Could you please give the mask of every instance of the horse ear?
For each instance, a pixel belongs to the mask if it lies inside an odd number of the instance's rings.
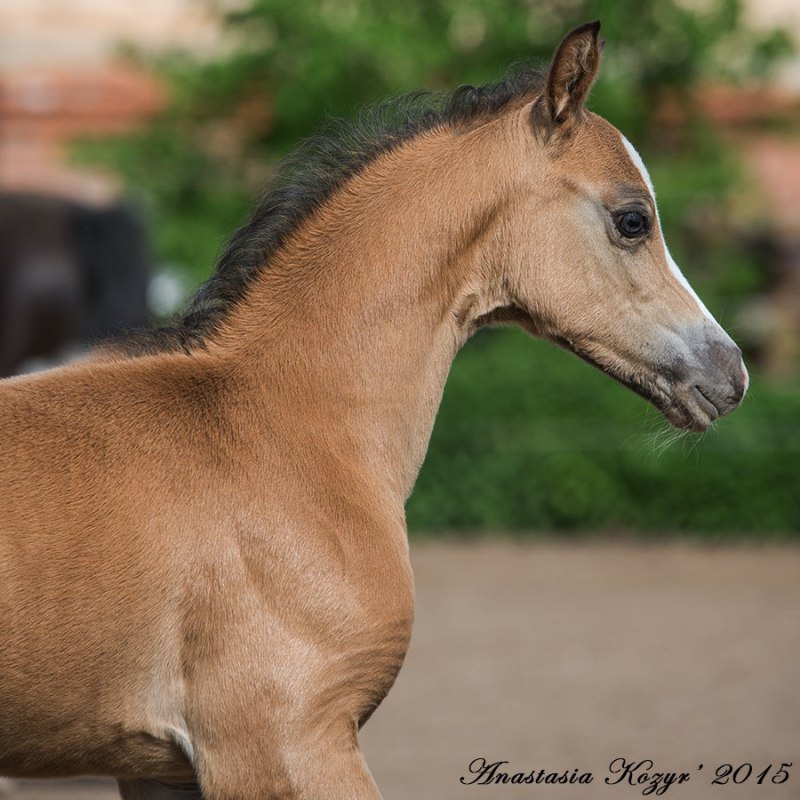
[[[571,122],[577,118],[598,71],[602,44],[599,39],[600,21],[594,21],[574,29],[565,36],[558,47],[548,71],[543,99],[550,126],[562,126]]]

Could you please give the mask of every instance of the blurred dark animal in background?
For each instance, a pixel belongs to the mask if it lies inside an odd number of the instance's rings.
[[[149,276],[146,231],[138,213],[129,204],[119,203],[105,207],[94,207],[71,200],[32,194],[0,194],[0,377],[6,377],[20,370],[30,358],[58,359],[64,354],[148,324],[147,291]]]

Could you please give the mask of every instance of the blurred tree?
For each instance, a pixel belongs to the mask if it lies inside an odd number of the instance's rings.
[[[683,0],[407,0],[400,4],[378,0],[251,0],[242,4],[221,3],[217,6],[228,41],[220,54],[204,62],[186,53],[163,56],[156,64],[173,88],[172,101],[165,114],[145,133],[107,144],[101,155],[153,202],[159,251],[166,260],[186,265],[198,280],[211,270],[214,252],[246,210],[249,197],[270,171],[268,166],[331,115],[352,116],[360,106],[415,88],[448,89],[464,82],[481,83],[498,78],[508,65],[523,58],[545,66],[558,40],[569,28],[597,17],[603,22],[602,34],[609,44],[590,105],[647,150],[666,146],[656,111],[669,93],[687,117],[698,121],[691,91],[706,79],[762,76],[790,46],[782,31],[755,32],[746,28],[741,0],[708,0],[693,5]],[[695,162],[706,166],[717,148],[706,143]],[[727,187],[713,186],[717,201]]]
[[[211,271],[215,253],[244,214],[275,161],[330,116],[353,116],[361,105],[416,88],[443,89],[496,79],[511,62],[525,59],[545,65],[559,39],[570,27],[600,17],[608,47],[589,106],[623,130],[645,152],[659,194],[661,215],[678,261],[691,264],[690,274],[713,309],[721,291],[727,299],[753,289],[758,273],[723,233],[724,206],[741,179],[735,162],[702,116],[695,92],[706,82],[762,78],[791,45],[782,31],[754,31],[746,27],[742,0],[408,0],[398,4],[377,0],[248,0],[220,14],[229,41],[219,54],[204,63],[187,54],[171,54],[157,64],[173,87],[173,102],[159,121],[141,134],[90,148],[89,155],[113,166],[150,200],[161,259],[186,266],[198,281]],[[800,504],[790,487],[800,485],[800,465],[789,422],[800,409],[800,388],[764,390],[757,407],[771,416],[758,418],[744,408],[727,421],[724,445],[709,437],[693,442],[690,461],[681,446],[660,457],[641,428],[642,401],[568,355],[508,332],[476,337],[456,362],[423,472],[409,508],[409,520],[416,528],[532,528],[628,525],[648,529],[800,531]]]
[[[611,42],[593,100],[594,107],[638,139],[648,133],[654,107],[667,89],[688,94],[704,77],[760,77],[789,46],[787,35],[779,30],[757,33],[745,27],[741,0],[712,0],[692,5],[678,0],[494,0],[410,0],[398,5],[372,0],[326,0],[312,3],[293,0],[254,0],[246,8],[228,13],[223,19],[239,45],[231,54],[203,68],[202,88],[194,95],[211,114],[231,113],[255,97],[272,97],[273,113],[260,115],[268,123],[256,138],[271,151],[286,148],[309,131],[309,125],[328,113],[349,115],[362,104],[406,89],[452,87],[462,82],[481,83],[495,78],[510,62],[525,58],[546,64],[558,40],[571,27],[596,17],[603,21],[603,36]]]

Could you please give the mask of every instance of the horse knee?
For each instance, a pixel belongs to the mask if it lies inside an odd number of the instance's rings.
[[[256,757],[250,762],[253,750],[246,755],[240,754],[225,767],[221,764],[207,763],[201,773],[203,796],[207,800],[320,800],[381,800],[381,795],[370,773],[360,750],[356,748],[347,752],[318,753],[310,749],[295,758],[283,759],[280,767],[269,768],[269,759]]]

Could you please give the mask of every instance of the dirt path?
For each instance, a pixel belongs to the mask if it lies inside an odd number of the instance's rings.
[[[413,547],[418,597],[418,614],[412,647],[395,689],[362,734],[368,760],[386,800],[438,800],[538,798],[569,800],[638,798],[645,786],[603,784],[611,759],[653,759],[656,771],[689,772],[689,782],[669,787],[665,796],[685,800],[786,800],[800,798],[800,549],[605,545],[503,545],[417,545]],[[593,772],[591,785],[461,785],[471,760],[478,758],[510,761],[507,771]],[[20,800],[115,797],[106,784],[27,783],[8,797]],[[742,785],[710,785],[716,766],[752,763],[754,775]],[[778,785],[769,781],[781,762],[793,762],[788,782]],[[762,785],[756,785],[756,775],[770,764],[774,766]]]

